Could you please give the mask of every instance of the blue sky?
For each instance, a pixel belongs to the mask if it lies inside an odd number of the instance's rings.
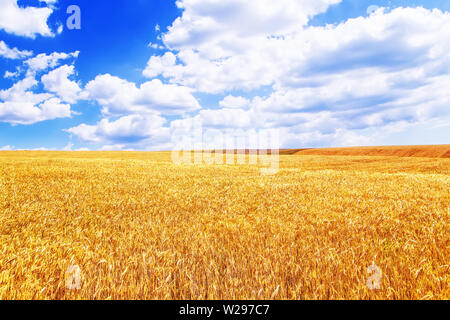
[[[166,0],[130,1],[0,0],[0,150],[20,149],[159,150],[173,148],[173,135],[190,134],[193,122],[200,121],[205,130],[233,132],[237,135],[253,130],[275,129],[280,131],[281,147],[311,147],[410,144],[442,144],[450,142],[450,54],[449,28],[450,24],[450,1],[316,0],[299,2],[294,0],[248,2],[243,0],[218,1],[212,0],[183,0],[178,3]],[[77,4],[81,10],[81,30],[70,30],[66,28],[67,7]]]

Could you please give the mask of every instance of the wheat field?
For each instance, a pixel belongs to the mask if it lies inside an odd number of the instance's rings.
[[[0,152],[0,299],[351,299],[450,299],[449,253],[450,159],[356,156],[281,155],[278,175],[262,176],[257,166],[243,165],[173,165],[169,153],[95,152]],[[66,284],[69,266],[80,266],[81,288],[69,290]],[[370,274],[366,268],[374,264],[381,270],[380,289],[372,290],[366,285]]]

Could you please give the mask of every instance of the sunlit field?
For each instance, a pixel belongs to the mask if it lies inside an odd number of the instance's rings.
[[[355,156],[281,155],[279,174],[264,177],[257,166],[243,165],[173,165],[170,153],[80,152],[0,152],[0,299],[351,299],[450,299],[450,213],[450,158]],[[68,289],[66,284],[68,267],[77,265],[81,271],[81,289]],[[379,290],[369,288],[366,283],[371,275],[366,268],[375,264],[382,272]]]

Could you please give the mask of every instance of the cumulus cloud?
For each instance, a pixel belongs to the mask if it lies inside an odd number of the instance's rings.
[[[384,70],[393,69],[403,69],[441,58],[448,59],[448,42],[444,33],[448,26],[449,14],[437,10],[431,11],[421,8],[400,8],[389,12],[379,11],[369,17],[352,19],[335,26],[299,28],[285,36],[277,37],[275,28],[271,32],[248,38],[241,34],[233,34],[228,41],[209,29],[214,36],[210,38],[198,37],[188,37],[190,45],[178,45],[170,42],[175,27],[170,28],[165,37],[166,44],[178,51],[176,55],[172,53],[151,57],[143,75],[150,77],[161,75],[175,83],[192,87],[202,92],[217,93],[235,89],[255,89],[263,86],[278,85],[308,85],[305,79],[320,74],[329,74],[357,68],[376,67]],[[177,20],[174,24],[179,33],[190,35],[189,24],[181,25]],[[241,28],[240,24],[228,24],[226,29]]]
[[[275,62],[283,52],[277,49],[278,40],[288,39],[303,29],[311,17],[326,10],[330,5],[339,3],[339,0],[300,1],[296,0],[270,1],[266,0],[257,1],[234,0],[225,2],[213,0],[185,0],[177,2],[178,6],[184,10],[181,17],[175,20],[162,39],[167,47],[178,51],[176,57],[168,53],[161,57],[157,56],[151,57],[143,75],[150,77],[161,75],[177,83],[193,87],[200,91],[211,93],[217,93],[234,89],[253,89],[263,85],[269,85],[273,83],[278,66]],[[179,61],[177,65],[175,57]]]
[[[311,114],[315,120],[325,113],[329,116],[328,124],[322,124],[322,132],[331,126],[335,132],[339,130],[361,130],[365,128],[377,127],[382,128],[392,124],[407,122],[412,123],[425,121],[438,117],[448,117],[450,113],[448,109],[450,86],[450,40],[441,33],[450,26],[450,14],[435,10],[431,11],[421,8],[400,8],[388,13],[381,10],[367,18],[360,18],[349,20],[335,27],[313,28],[304,31],[300,37],[309,40],[302,59],[292,60],[292,69],[279,78],[274,87],[274,91],[267,99],[256,99],[253,104],[254,109],[272,114],[270,118],[281,125],[286,121],[294,127],[295,115]],[[304,128],[309,128],[308,123],[298,122]]]
[[[50,92],[55,93],[64,101],[72,104],[76,102],[81,98],[82,98],[86,95],[82,93],[82,90],[78,84],[78,83],[69,79],[70,76],[74,75],[75,70],[73,65],[64,65],[56,69],[43,76],[42,76],[41,80],[44,86],[44,88]]]
[[[4,77],[5,79],[8,78],[13,78],[18,75],[18,72],[15,72],[5,71]]]
[[[168,52],[161,56],[152,56],[149,61],[147,65],[147,66],[143,72],[143,75],[149,78],[152,78],[164,73],[166,68],[172,67],[175,66],[176,61],[176,57],[172,52]]]
[[[162,116],[146,114],[148,115],[130,115],[111,120],[112,119],[103,119],[95,125],[82,124],[76,127],[65,130],[76,136],[84,142],[101,144],[107,147],[103,148],[108,150],[137,149],[144,149],[154,147],[166,143],[170,140],[169,128],[164,127],[166,121]]]
[[[84,141],[106,145],[106,149],[132,149],[147,148],[150,144],[168,145],[168,133],[183,128],[189,131],[193,121],[203,122],[203,127],[222,130],[279,129],[284,147],[344,146],[376,144],[381,132],[393,132],[419,124],[430,123],[438,118],[450,119],[450,39],[447,34],[450,27],[450,13],[422,8],[399,8],[392,10],[381,8],[367,16],[347,20],[335,25],[308,26],[311,17],[324,11],[341,0],[307,0],[255,1],[181,0],[176,3],[183,12],[160,38],[168,52],[150,57],[142,75],[152,80],[139,85],[108,74],[100,75],[86,85],[85,91],[87,96],[101,105],[104,119],[95,125],[83,124],[68,131]],[[214,94],[220,108],[203,110],[195,98],[196,93]],[[168,124],[152,118],[162,115],[184,115]],[[152,126],[149,119],[157,124]]]
[[[39,83],[32,77],[27,77],[13,85],[10,89],[4,90],[0,90],[0,122],[5,122],[13,124],[18,124],[27,125],[47,120],[52,120],[58,118],[71,117],[71,112],[70,105],[62,103],[61,100],[48,93],[34,93],[31,89]]]
[[[402,123],[415,123],[429,121],[437,117],[449,117],[450,67],[450,39],[447,35],[450,25],[450,13],[422,8],[399,8],[392,10],[381,8],[368,16],[350,19],[339,24],[320,27],[306,26],[308,17],[326,9],[332,3],[318,2],[307,9],[308,14],[291,19],[290,12],[280,24],[258,24],[260,11],[243,9],[249,2],[236,0],[229,3],[196,0],[178,2],[183,11],[182,16],[176,20],[163,37],[164,44],[174,51],[150,58],[144,73],[148,77],[162,76],[172,83],[191,87],[200,92],[215,94],[239,90],[256,90],[271,87],[268,96],[254,98],[250,104],[246,96],[239,100],[230,95],[218,103],[224,109],[216,111],[203,111],[203,117],[208,113],[209,123],[216,123],[212,114],[221,115],[222,126],[234,127],[241,120],[224,114],[232,108],[245,112],[245,117],[252,126],[275,127],[286,130],[286,136],[297,137],[297,147],[303,140],[317,143],[321,139],[332,145],[345,141],[349,144],[370,143],[370,128],[384,128]],[[284,11],[275,9],[265,11],[267,19]],[[297,6],[306,6],[314,1],[297,1]],[[248,20],[252,28],[241,28]],[[243,20],[241,13],[250,15]]]
[[[167,115],[171,115],[182,114],[200,109],[200,105],[191,92],[190,88],[172,84],[165,84],[157,79],[144,83],[137,87],[136,84],[117,77],[107,74],[100,75],[86,85],[86,91],[90,99],[97,101],[103,107],[102,112],[107,115],[113,114],[118,115],[124,115],[132,113],[140,114],[151,113],[159,113]]]
[[[81,94],[85,98],[96,101],[102,108],[102,114],[104,118],[94,125],[82,124],[76,127],[65,130],[84,142],[103,145],[102,150],[151,150],[166,149],[170,147],[170,128],[164,126],[167,120],[161,115],[183,115],[201,109],[199,103],[192,94],[192,90],[186,87],[173,84],[165,84],[157,78],[139,85],[109,74],[98,75],[94,80],[87,83],[84,90]],[[62,86],[58,86],[60,90],[52,89],[47,77],[43,76],[42,80],[47,89],[56,92],[60,92],[62,96],[71,90],[64,90]],[[64,66],[55,70],[55,74],[60,74],[64,80],[73,70]],[[79,97],[80,91],[73,86],[74,97]],[[58,84],[64,83],[69,84],[59,79]]]
[[[61,118],[68,118],[73,114],[70,104],[76,103],[80,99],[84,99],[86,95],[77,82],[70,79],[76,74],[75,69],[73,65],[64,65],[56,69],[62,61],[71,58],[77,58],[79,51],[71,53],[62,53],[56,52],[49,54],[43,53],[24,61],[22,66],[17,67],[17,72],[12,72],[6,71],[4,77],[7,78],[19,78],[22,74],[24,77],[8,89],[0,90],[0,122],[4,122],[16,125],[30,125],[39,122]],[[39,73],[50,70],[50,71],[39,79]]]
[[[49,37],[54,35],[49,27],[47,23],[49,16],[53,13],[53,9],[49,7],[43,7],[41,8],[29,6],[25,7],[19,7],[17,0],[2,0],[0,3],[0,29],[12,34],[25,37],[34,38],[38,35]],[[57,1],[49,0],[43,0],[40,2],[44,2],[50,5],[55,4]]]
[[[28,74],[33,74],[40,71],[44,71],[50,69],[52,69],[58,66],[62,60],[65,60],[71,58],[78,58],[79,52],[80,51],[76,51],[71,53],[58,52],[54,52],[50,54],[41,53],[36,56],[25,61],[24,60],[24,64],[28,69]]]
[[[338,3],[342,0],[280,0],[276,1],[266,0],[253,1],[239,0],[222,1],[218,0],[182,0],[177,2],[177,6],[183,10],[183,15],[175,20],[167,33],[163,37],[164,42],[171,48],[184,49],[206,49],[206,46],[212,46],[212,54],[223,53],[235,50],[232,43],[234,39],[238,39],[238,43],[247,38],[285,35],[297,31],[307,24],[311,17],[326,10],[331,5]]]
[[[19,49],[15,48],[9,48],[7,44],[4,41],[0,41],[0,56],[9,59],[22,59],[30,56],[34,53],[32,51],[28,51],[26,50],[20,51]]]
[[[219,102],[219,105],[224,108],[244,108],[250,105],[250,100],[240,96],[236,97],[232,95],[227,95],[223,100]]]
[[[257,1],[235,0],[230,1],[206,0],[183,0],[176,3],[184,11],[181,17],[177,18],[162,39],[166,47],[178,51],[176,56],[171,53],[151,57],[143,74],[148,77],[163,76],[175,83],[193,87],[202,92],[217,93],[235,89],[253,89],[263,85],[271,85],[279,71],[277,62],[285,52],[277,48],[279,41],[290,39],[292,35],[302,30],[312,16],[325,11],[330,5],[339,3],[341,0],[329,0],[303,1],[293,0],[271,1],[267,0]]]
[[[246,128],[251,126],[253,121],[251,113],[240,109],[221,109],[217,110],[203,110],[199,112],[199,117],[204,125],[206,126],[218,128],[222,127],[229,128]]]

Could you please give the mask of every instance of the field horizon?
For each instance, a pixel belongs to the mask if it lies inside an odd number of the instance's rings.
[[[450,158],[450,144],[437,144],[435,145],[403,145],[381,146],[366,146],[344,147],[305,148],[297,148],[279,149],[279,155],[307,155],[340,156],[383,156],[406,157],[440,158]],[[39,150],[5,150],[0,152],[0,153],[15,152],[27,152],[56,153],[85,152],[96,153],[107,152],[118,153],[125,152],[134,153],[159,153],[172,152],[167,150],[151,151],[89,151],[85,150],[79,151]],[[247,155],[252,149],[239,149],[234,151],[235,153],[244,151]],[[271,150],[267,150],[267,154],[271,154]],[[193,150],[190,152],[197,152],[200,150]]]

